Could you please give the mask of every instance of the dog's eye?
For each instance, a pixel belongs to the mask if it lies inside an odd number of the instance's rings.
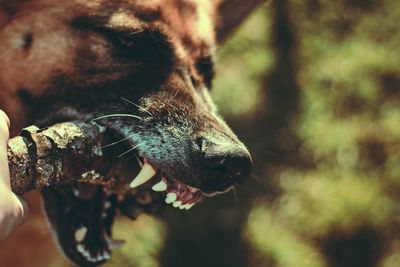
[[[142,58],[147,61],[155,60],[156,61],[172,59],[173,50],[172,45],[168,42],[166,37],[162,34],[160,32],[147,30],[126,31],[114,33],[115,39],[111,38],[114,43],[121,50],[118,52],[128,55],[134,56],[139,59]]]
[[[158,31],[153,31],[145,29],[137,30],[126,31],[128,30],[120,31],[115,31],[114,33],[117,37],[117,39],[121,45],[132,48],[140,46],[147,49],[156,49],[154,48],[163,49],[168,49],[170,46],[169,42],[165,39],[167,38]]]
[[[155,30],[145,29],[114,28],[107,25],[103,18],[99,17],[94,17],[80,16],[82,17],[77,17],[70,23],[73,29],[88,33],[93,32],[99,34],[112,43],[115,48],[115,54],[124,57],[134,57],[138,59],[144,58],[147,62],[149,59],[155,59],[164,60],[168,58],[172,58],[172,46],[165,35],[160,32]]]
[[[197,62],[196,67],[201,74],[203,75],[204,82],[207,87],[207,88],[211,89],[213,79],[215,74],[214,67],[214,62],[212,57],[211,56],[207,56],[207,57],[202,58]]]
[[[119,34],[118,37],[117,37],[121,45],[128,47],[132,47],[138,43],[141,39],[145,39],[147,33],[143,30],[136,30],[138,31],[134,31],[126,33]]]

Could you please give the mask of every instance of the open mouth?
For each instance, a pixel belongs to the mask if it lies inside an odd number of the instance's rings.
[[[188,185],[181,182],[176,179],[172,178],[166,178],[162,171],[157,168],[149,163],[147,159],[143,158],[143,163],[139,158],[138,160],[141,165],[141,170],[138,175],[134,178],[130,184],[130,188],[135,188],[147,182],[153,178],[158,173],[157,177],[161,177],[160,181],[152,186],[152,190],[157,191],[155,192],[165,193],[165,202],[172,205],[173,207],[181,209],[189,209],[199,201],[201,200],[204,193],[199,189]]]

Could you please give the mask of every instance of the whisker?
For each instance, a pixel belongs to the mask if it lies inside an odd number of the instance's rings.
[[[115,142],[101,146],[101,148],[104,148],[112,146],[127,140],[131,138],[134,134],[133,134],[131,135],[130,135],[127,137]]]
[[[153,116],[153,114],[149,111],[143,107],[123,97],[120,98],[135,106],[149,114],[151,116]]]
[[[106,118],[115,117],[129,117],[138,119],[142,120],[142,118],[136,115],[130,114],[108,114],[110,115],[105,115],[92,119],[92,121],[98,120]]]
[[[133,35],[144,32],[144,30],[136,30],[138,31],[134,31],[127,34],[128,35]]]
[[[127,154],[128,153],[132,151],[141,145],[142,144],[139,144],[135,146],[124,152],[118,156],[118,158],[122,157],[122,156]]]

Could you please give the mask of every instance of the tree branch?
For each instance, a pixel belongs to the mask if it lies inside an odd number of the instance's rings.
[[[48,128],[39,130],[36,126],[31,126],[24,129],[19,136],[9,140],[8,156],[12,189],[16,194],[20,195],[31,190],[76,181],[90,183],[101,184],[105,185],[114,190],[129,190],[129,182],[121,183],[128,187],[122,188],[120,181],[124,181],[125,174],[133,171],[121,167],[121,161],[117,161],[115,156],[103,153],[102,145],[109,136],[105,128],[94,122],[89,123],[77,122],[66,122],[57,124]],[[125,166],[130,166],[133,164],[125,164]]]

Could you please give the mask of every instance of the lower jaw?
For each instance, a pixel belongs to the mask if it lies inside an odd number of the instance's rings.
[[[228,192],[233,188],[233,185],[222,186],[222,187],[216,190],[209,190],[205,191],[195,187],[186,184],[174,178],[168,177],[161,171],[151,165],[146,158],[136,157],[142,170],[146,168],[148,169],[152,169],[152,174],[148,174],[148,178],[144,179],[146,180],[145,184],[150,185],[153,190],[165,194],[165,200],[166,204],[171,204],[173,207],[183,209],[189,209],[198,202],[204,197],[211,197]],[[132,182],[137,179],[137,176]],[[139,176],[142,171],[140,171]]]

